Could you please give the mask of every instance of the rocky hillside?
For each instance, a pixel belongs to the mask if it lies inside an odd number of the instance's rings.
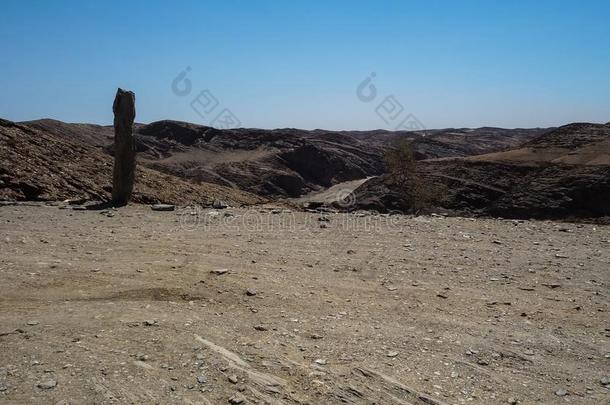
[[[479,156],[472,158],[423,161],[419,163],[418,174],[424,184],[442,191],[445,197],[440,205],[443,209],[464,215],[488,215],[512,218],[548,218],[597,217],[610,215],[610,165],[606,163],[610,158],[610,154],[606,146],[610,140],[610,125],[571,124],[549,132],[517,149],[503,153]],[[385,211],[406,209],[397,188],[389,176],[385,175],[370,180],[354,191],[355,208],[366,208]]]
[[[546,162],[585,165],[610,165],[610,125],[582,123],[575,123],[552,130],[537,138],[524,144],[519,148],[508,151],[472,157],[471,160],[520,162]]]
[[[74,198],[105,200],[109,199],[111,190],[112,161],[110,156],[78,139],[74,140],[45,131],[0,119],[0,199],[31,200],[60,200]],[[245,192],[207,183],[193,184],[173,176],[165,174],[146,168],[138,168],[134,198],[136,202],[150,203],[159,202],[182,204],[196,203],[205,205],[210,204],[216,197],[235,205],[241,205],[262,202],[261,198]]]
[[[543,129],[522,129],[510,130],[495,128],[430,130],[424,135],[416,132],[362,131],[339,131],[284,129],[269,130],[255,129],[241,129],[221,130],[189,123],[174,121],[160,121],[145,125],[137,125],[138,158],[143,165],[179,177],[200,182],[208,182],[248,191],[261,195],[277,197],[297,197],[344,182],[382,174],[384,169],[383,160],[384,149],[398,138],[412,138],[418,159],[468,156],[477,154],[500,151],[515,147],[543,133]],[[83,124],[68,124],[52,120],[40,120],[23,123],[37,129],[103,149],[105,153],[112,154],[112,127]]]

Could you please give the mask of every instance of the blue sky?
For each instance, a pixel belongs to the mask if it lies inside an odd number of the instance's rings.
[[[0,118],[24,120],[48,117],[70,122],[111,123],[113,94],[119,86],[136,92],[138,122],[172,119],[209,124],[219,112],[229,109],[243,126],[269,128],[285,127],[343,129],[393,129],[375,111],[390,95],[428,128],[493,126],[512,127],[555,126],[575,121],[610,122],[610,1],[491,1],[356,1],[230,1],[22,1],[3,0],[0,30]],[[373,71],[377,98],[365,103],[358,98],[356,88]],[[172,91],[172,81],[189,66],[190,93],[179,96]],[[198,114],[190,105],[205,89],[218,103],[206,105],[211,112]]]

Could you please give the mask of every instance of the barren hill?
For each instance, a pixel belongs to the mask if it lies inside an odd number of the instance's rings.
[[[424,134],[420,132],[360,131],[340,131],[285,129],[266,130],[262,129],[234,129],[222,130],[185,122],[165,120],[145,125],[138,123],[136,136],[140,162],[153,169],[198,182],[208,182],[248,191],[261,195],[280,197],[298,197],[312,192],[321,191],[336,184],[382,174],[384,149],[398,138],[405,137],[413,140],[418,159],[457,157],[500,151],[515,147],[544,133],[545,129],[510,129],[490,128],[429,130]],[[86,124],[71,124],[46,119],[23,123],[42,131],[100,148],[112,155],[112,127]]]
[[[425,183],[443,191],[445,200],[441,203],[442,208],[460,214],[480,214],[513,218],[546,218],[597,217],[610,215],[610,150],[608,144],[610,137],[610,126],[594,124],[571,124],[551,131],[517,149],[504,152],[463,158],[424,161],[420,162],[418,175]],[[404,206],[397,185],[386,175],[369,180],[354,191],[355,208],[370,208],[383,211],[409,209]]]
[[[527,162],[546,162],[585,165],[610,165],[610,125],[582,123],[575,123],[552,130],[541,136],[525,144],[520,148],[502,152],[482,155],[470,158],[469,160],[492,161]]]
[[[111,189],[112,158],[100,150],[79,141],[4,120],[0,120],[0,198],[5,199],[30,200],[60,200],[72,198],[83,198],[105,200],[109,198]],[[160,173],[150,169],[140,167],[137,172],[134,200],[143,203],[166,202],[181,204],[197,203],[205,205],[218,198],[237,205],[261,202],[261,198],[245,192],[207,183],[193,184],[170,175]]]

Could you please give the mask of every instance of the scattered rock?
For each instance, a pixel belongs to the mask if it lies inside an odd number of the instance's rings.
[[[227,269],[214,269],[209,272],[216,275],[222,275],[227,273],[230,271]]]
[[[568,393],[565,389],[562,388],[555,391],[555,395],[562,397],[563,397],[569,394]]]
[[[217,209],[225,209],[229,207],[228,204],[221,200],[217,199],[215,199],[212,204],[212,208]]]
[[[46,380],[48,381],[44,381],[37,384],[37,387],[41,389],[52,389],[56,387],[57,385],[57,381],[55,380]]]
[[[207,378],[203,375],[199,375],[197,378],[197,382],[200,384],[204,384],[207,383]]]
[[[311,335],[311,339],[318,340],[323,338],[323,336],[318,334],[315,334],[315,333]]]
[[[27,324],[29,326],[35,326],[39,324],[39,322],[37,321],[31,320],[33,321],[28,321]]]
[[[158,321],[156,320],[146,320],[143,322],[144,326],[159,326]]]
[[[255,325],[254,328],[255,330],[260,331],[268,331],[268,329],[265,325],[259,324],[260,325]]]
[[[256,289],[252,288],[248,288],[246,291],[246,295],[249,296],[253,296],[257,295],[257,293]]]
[[[151,209],[154,211],[173,211],[175,210],[175,206],[170,204],[155,204],[151,206]]]
[[[391,351],[387,353],[386,356],[392,358],[397,357],[399,353],[395,351]]]
[[[327,360],[325,359],[316,359],[314,362],[319,365],[325,365],[327,364]]]
[[[610,384],[610,379],[606,377],[604,377],[600,379],[600,384],[604,386],[609,386]]]
[[[235,375],[230,375],[228,378],[229,382],[231,382],[233,384],[237,384],[239,381],[237,376]]]
[[[520,402],[516,399],[511,397],[512,398],[508,398],[507,403],[511,405],[516,405]]]
[[[245,402],[246,400],[246,399],[242,394],[236,393],[236,394],[230,397],[228,401],[231,404],[241,404]]]

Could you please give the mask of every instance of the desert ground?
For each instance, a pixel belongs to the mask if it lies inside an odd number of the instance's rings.
[[[610,226],[536,221],[342,213],[299,212],[267,206],[221,210],[186,208],[160,213],[140,204],[113,210],[75,210],[56,204],[29,203],[0,207],[0,404],[338,404],[512,404],[610,403]]]

